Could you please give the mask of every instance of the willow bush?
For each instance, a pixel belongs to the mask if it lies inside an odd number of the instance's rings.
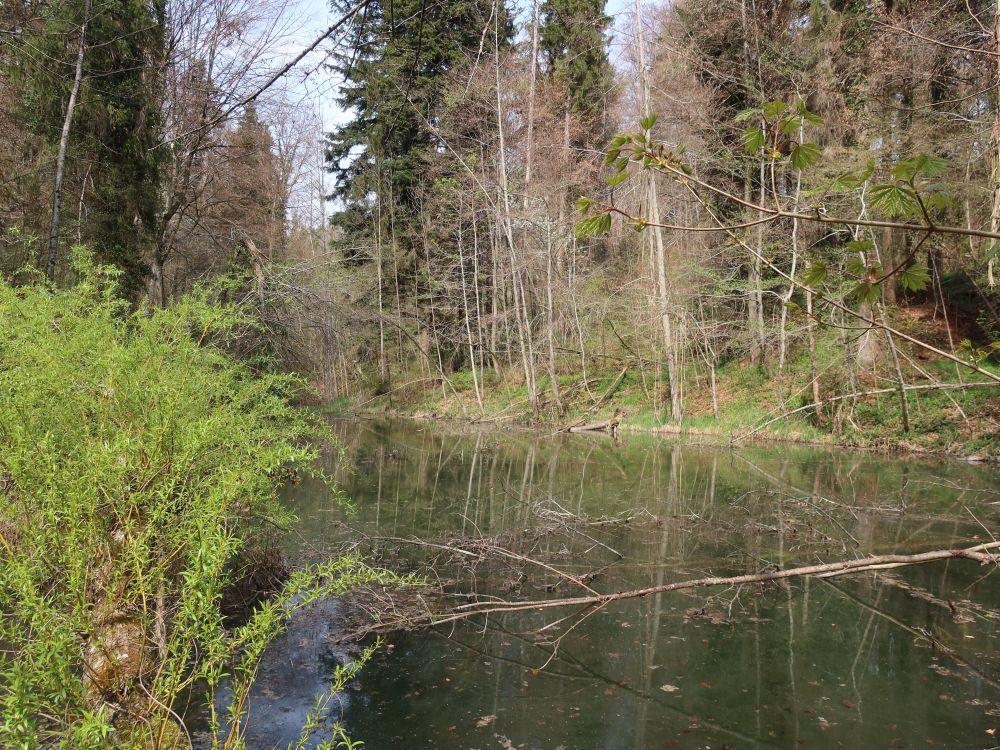
[[[281,630],[294,608],[361,584],[399,582],[351,557],[296,572],[281,592],[256,610],[244,625],[228,630],[219,609],[233,559],[262,525],[285,521],[276,491],[289,472],[314,472],[311,441],[323,428],[291,401],[302,382],[287,375],[254,373],[217,346],[245,329],[239,313],[194,295],[167,309],[134,311],[115,294],[115,271],[95,266],[81,250],[75,260],[81,281],[70,290],[0,284],[0,639],[0,746],[7,748],[177,748],[190,746],[182,718],[193,695],[202,697],[215,747],[240,748],[247,717],[247,696],[263,649]],[[224,713],[215,695],[222,687],[231,698]]]

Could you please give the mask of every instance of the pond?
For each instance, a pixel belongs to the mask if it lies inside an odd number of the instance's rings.
[[[385,646],[337,704],[335,714],[367,750],[407,749],[643,750],[649,748],[1000,748],[1000,573],[964,559],[831,578],[796,578],[788,582],[687,590],[620,601],[599,609],[530,611],[387,635]],[[418,537],[450,545],[459,540],[501,540],[533,559],[585,580],[597,591],[622,591],[714,574],[731,575],[876,554],[917,552],[982,543],[1000,530],[1000,475],[994,468],[911,458],[781,446],[726,448],[685,444],[655,436],[554,435],[409,421],[347,420],[334,422],[344,450],[325,456],[326,467],[355,507],[347,513],[322,485],[306,482],[288,489],[287,498],[299,521],[283,544],[292,561],[319,559],[359,535],[384,552],[395,538]],[[337,639],[343,615],[338,604],[327,602],[295,620],[286,637],[269,652],[252,708],[250,747],[285,747],[337,664],[348,658]],[[527,600],[581,593],[547,568],[510,559],[477,566],[465,559],[455,565],[449,589]],[[427,562],[428,550],[396,543],[398,559]]]

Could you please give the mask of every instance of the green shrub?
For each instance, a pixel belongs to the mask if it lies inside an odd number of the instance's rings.
[[[324,595],[365,583],[391,583],[392,577],[351,557],[294,574],[285,589],[235,630],[226,631],[219,606],[230,562],[261,525],[283,521],[275,493],[288,472],[312,472],[314,454],[307,441],[322,427],[290,400],[302,382],[290,376],[253,373],[207,341],[222,342],[245,326],[238,313],[193,296],[166,310],[132,310],[115,295],[113,271],[94,267],[79,250],[75,261],[83,280],[72,290],[0,285],[0,614],[0,746],[7,748],[188,747],[180,717],[182,696],[203,696],[218,747],[242,748],[246,700],[263,648],[278,634],[293,611]],[[223,684],[233,697],[228,716],[216,716],[216,692]]]

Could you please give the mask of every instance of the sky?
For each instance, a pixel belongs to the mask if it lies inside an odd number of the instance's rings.
[[[345,114],[335,105],[335,90],[338,82],[333,75],[315,67],[321,58],[317,55],[303,62],[300,74],[292,76],[294,89],[299,92],[303,103],[315,108],[322,120],[324,130],[328,130],[345,119]],[[302,19],[301,29],[295,36],[295,42],[301,45],[310,43],[327,29],[334,19],[334,14],[330,10],[328,0],[299,0],[297,10]],[[608,0],[606,12],[614,18],[611,56],[613,64],[620,65],[620,44],[630,42],[631,35],[629,14],[633,6],[631,0]],[[520,0],[521,13],[527,15],[528,0]],[[301,75],[305,71],[309,71],[307,76]]]
[[[349,115],[335,104],[340,78],[323,68],[324,50],[330,50],[330,43],[323,43],[318,51],[305,59],[283,81],[286,100],[301,112],[312,113],[318,122],[317,149],[324,134],[347,121]],[[329,8],[329,0],[290,0],[290,14],[296,19],[293,25],[295,30],[284,43],[280,52],[272,62],[273,69],[277,69],[313,42],[330,26],[336,16]],[[298,206],[296,213],[313,218],[326,216],[330,208],[316,199],[316,183],[324,193],[329,187],[318,163],[307,167],[307,175],[294,191],[293,203]],[[618,67],[623,67],[623,46],[632,40],[631,16],[634,0],[609,0],[606,12],[614,18],[610,54],[611,62]],[[513,0],[520,4],[519,15],[522,27],[526,25],[531,0]]]

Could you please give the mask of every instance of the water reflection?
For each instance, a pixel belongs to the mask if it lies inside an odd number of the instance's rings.
[[[835,748],[994,747],[989,730],[1000,725],[997,592],[994,575],[968,561],[952,561],[849,578],[796,580],[789,585],[661,594],[608,606],[565,633],[551,662],[553,633],[538,635],[537,629],[562,615],[534,612],[462,625],[452,630],[402,635],[363,673],[344,719],[366,748],[607,748]],[[286,543],[292,558],[322,557],[354,529],[378,536],[488,535],[537,527],[544,512],[590,518],[635,516],[643,508],[642,521],[585,526],[570,534],[532,537],[531,551],[578,575],[600,571],[592,586],[608,592],[712,574],[736,573],[858,555],[921,551],[966,542],[1000,526],[996,471],[980,467],[783,447],[731,450],[675,444],[653,437],[629,437],[619,446],[600,436],[515,433],[404,422],[337,422],[343,450],[326,455],[327,465],[358,510],[346,518],[323,489],[307,482],[288,496],[301,521]],[[261,748],[293,738],[267,716],[295,716],[309,707],[302,694],[322,691],[330,638],[318,631],[291,635],[268,664],[256,705]],[[535,597],[559,580],[533,570],[520,595]],[[305,666],[294,664],[295,653],[315,654]]]

